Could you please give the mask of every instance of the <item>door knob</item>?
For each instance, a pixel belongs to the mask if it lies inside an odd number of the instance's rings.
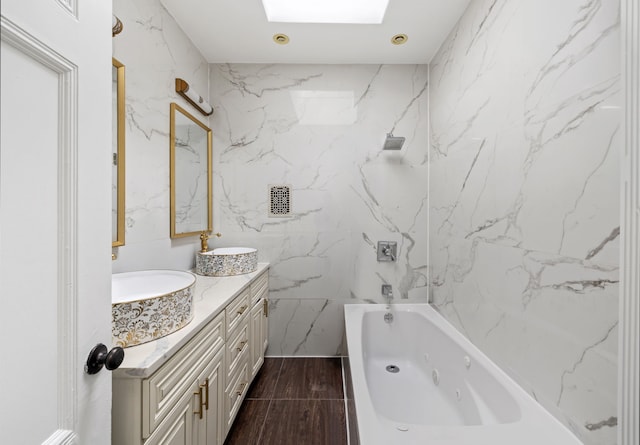
[[[104,367],[109,370],[117,369],[120,366],[124,359],[125,354],[123,348],[119,347],[115,347],[107,352],[107,348],[104,344],[99,343],[91,350],[85,366],[85,372],[89,374],[96,374]]]

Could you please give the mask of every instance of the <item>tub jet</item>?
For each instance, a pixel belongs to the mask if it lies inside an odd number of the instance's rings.
[[[388,365],[387,367],[386,365],[386,370],[391,373],[398,373],[400,370],[398,366],[392,365]]]

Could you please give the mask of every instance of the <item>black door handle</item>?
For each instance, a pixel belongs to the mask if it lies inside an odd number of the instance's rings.
[[[104,344],[99,343],[91,350],[85,366],[85,372],[89,374],[97,374],[104,366],[108,370],[113,370],[118,368],[124,360],[125,353],[123,348],[119,347],[115,347],[107,352],[107,348]]]

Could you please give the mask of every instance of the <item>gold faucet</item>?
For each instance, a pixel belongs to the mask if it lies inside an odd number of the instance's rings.
[[[201,253],[206,253],[208,250],[208,244],[209,234],[205,231],[204,231],[200,234],[201,246]],[[215,233],[216,238],[217,237],[222,237],[221,233]]]
[[[208,240],[209,236],[206,231],[204,231],[200,234],[201,246],[201,253],[204,253],[208,251]]]

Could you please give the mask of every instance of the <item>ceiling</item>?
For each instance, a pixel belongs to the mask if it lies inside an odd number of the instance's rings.
[[[429,63],[471,0],[390,0],[383,23],[379,25],[321,24],[272,23],[267,21],[261,0],[160,0],[209,63],[310,63],[333,64],[352,63],[371,64],[422,64]],[[291,38],[287,46],[274,43],[273,34],[283,33]],[[401,33],[408,35],[408,41],[402,45],[392,45],[391,37]]]

